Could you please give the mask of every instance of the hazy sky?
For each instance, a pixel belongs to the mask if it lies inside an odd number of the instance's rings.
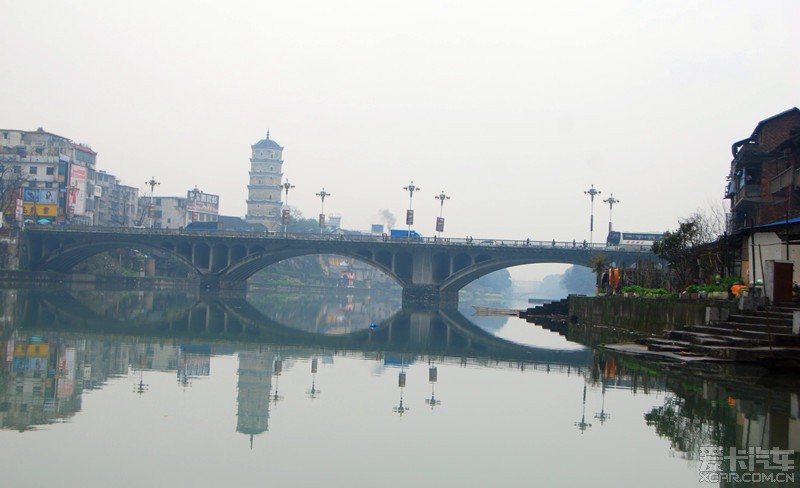
[[[313,219],[320,210],[319,189],[333,193],[325,202],[326,214],[341,214],[343,227],[366,231],[381,209],[389,209],[402,223],[409,198],[403,187],[412,180],[423,189],[413,199],[418,231],[431,236],[440,207],[434,196],[443,190],[453,198],[445,203],[446,235],[525,239],[589,239],[589,198],[583,193],[592,183],[603,192],[596,202],[595,242],[604,238],[609,211],[601,201],[611,193],[622,202],[613,209],[616,229],[659,232],[675,226],[678,219],[721,199],[731,158],[730,144],[750,135],[757,122],[800,103],[800,3],[796,1],[493,1],[224,1],[2,1],[2,128],[34,130],[38,127],[89,145],[98,152],[98,167],[143,190],[151,175],[161,182],[157,195],[183,195],[193,186],[220,195],[223,214],[245,215],[250,147],[267,133],[284,147],[284,175],[295,185],[288,202]]]

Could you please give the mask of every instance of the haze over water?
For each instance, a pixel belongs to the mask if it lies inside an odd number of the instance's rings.
[[[699,448],[704,445],[738,446],[796,442],[790,396],[784,388],[742,387],[742,380],[722,377],[718,371],[689,372],[598,352],[559,335],[518,319],[466,317],[455,312],[444,315],[399,309],[397,301],[377,301],[360,293],[289,299],[281,294],[249,301],[142,292],[33,293],[4,291],[7,314],[0,400],[0,460],[8,486],[41,486],[44,479],[62,486],[380,486],[709,486],[699,482]],[[521,337],[522,332],[503,333],[521,325],[538,331],[523,338],[531,348],[499,340],[495,336]]]

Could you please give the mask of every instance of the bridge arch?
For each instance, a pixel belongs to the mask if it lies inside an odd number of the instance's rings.
[[[396,241],[368,235],[346,236],[310,234],[281,236],[272,234],[225,232],[192,232],[168,229],[73,228],[33,226],[25,231],[25,247],[28,251],[22,266],[29,269],[67,272],[77,263],[106,250],[125,247],[169,253],[192,268],[200,278],[202,287],[208,289],[245,287],[246,280],[261,269],[289,258],[307,255],[336,254],[359,260],[387,274],[403,288],[404,303],[435,307],[443,303],[457,303],[459,290],[479,277],[497,270],[526,264],[555,263],[587,265],[594,254],[604,253],[608,259],[624,266],[639,260],[657,260],[651,251],[625,251],[600,246],[577,246],[572,242],[501,241],[462,239],[428,239]]]
[[[320,251],[319,249],[295,248],[277,252],[273,250],[263,250],[248,255],[242,259],[238,260],[220,273],[220,279],[224,281],[245,281],[260,271],[270,266],[296,257],[320,255],[336,255],[357,260],[368,265],[385,274],[402,287],[406,284],[401,276],[392,269],[394,261],[391,255],[387,256],[379,254],[377,260],[371,251],[364,249],[360,249],[352,251]]]
[[[80,241],[76,242],[70,240],[42,246],[42,251],[51,254],[50,258],[44,260],[38,265],[38,269],[68,273],[77,265],[101,253],[117,249],[134,249],[154,253],[164,253],[184,264],[199,276],[203,273],[191,262],[191,255],[187,256],[178,250],[174,249],[172,245],[164,242],[153,244],[136,241],[101,241],[88,243]]]

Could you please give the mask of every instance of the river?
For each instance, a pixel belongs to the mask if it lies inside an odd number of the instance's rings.
[[[564,335],[516,318],[472,316],[468,303],[458,311],[439,313],[401,309],[399,298],[353,290],[314,296],[261,290],[229,296],[139,291],[52,291],[0,290],[3,308],[0,350],[0,463],[3,486],[118,487],[318,486],[339,487],[441,487],[798,486],[795,457],[800,446],[798,387],[796,379],[742,366],[660,364],[608,353],[592,347],[597,335],[574,326]]]

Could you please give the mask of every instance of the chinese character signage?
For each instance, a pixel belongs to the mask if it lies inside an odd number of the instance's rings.
[[[325,215],[321,213],[320,215],[319,213],[319,226],[320,228],[324,228],[325,226]]]
[[[187,211],[191,213],[200,213],[218,215],[219,213],[219,196],[198,191],[187,191]]]
[[[443,217],[437,217],[436,222],[436,232],[443,232],[444,230],[444,225],[445,221]]]
[[[414,215],[413,210],[409,209],[406,214],[406,224],[409,225],[413,225]]]

